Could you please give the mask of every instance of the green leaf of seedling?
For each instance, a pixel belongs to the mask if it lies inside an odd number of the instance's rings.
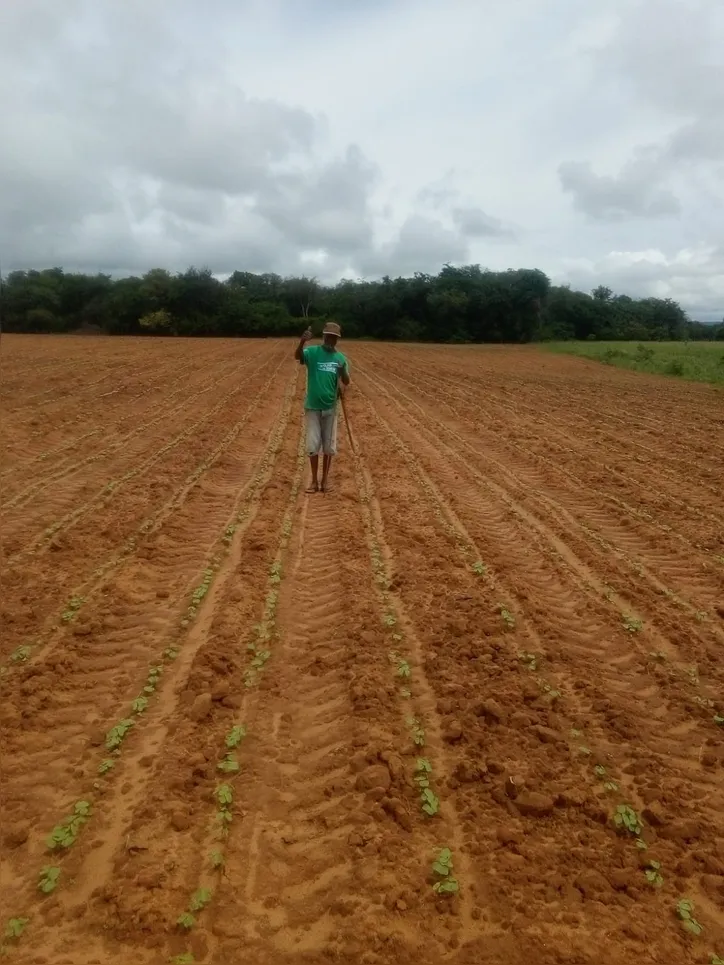
[[[433,889],[435,893],[443,895],[451,895],[459,892],[459,885],[456,879],[452,878],[448,878],[448,879],[434,883]]]
[[[181,926],[184,930],[190,930],[195,924],[195,919],[193,915],[188,912],[183,912],[177,919],[177,924]]]
[[[231,786],[227,784],[225,784],[216,789],[216,797],[219,804],[223,807],[228,807],[233,801],[233,792]]]
[[[197,912],[201,910],[211,901],[212,895],[210,889],[200,888],[192,895],[189,906],[190,912]]]
[[[444,877],[449,875],[453,868],[452,853],[449,848],[443,848],[439,853],[435,861],[432,866],[433,871],[437,874]]]
[[[60,876],[60,867],[45,866],[40,873],[40,879],[38,884],[39,890],[45,894],[53,893],[58,883]]]
[[[236,773],[240,770],[240,766],[234,755],[232,753],[228,753],[222,761],[217,766],[218,769],[226,773]]]
[[[7,924],[4,935],[5,938],[11,940],[16,940],[20,938],[29,922],[29,918],[10,918]]]
[[[228,734],[225,741],[227,748],[232,749],[238,746],[246,735],[246,730],[243,725],[235,725]]]

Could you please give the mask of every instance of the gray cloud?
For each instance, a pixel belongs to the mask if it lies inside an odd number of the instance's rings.
[[[724,313],[720,307],[717,311],[713,306],[724,304],[724,243],[720,246],[704,246],[694,249],[684,250],[669,255],[657,249],[635,252],[613,252],[597,260],[577,259],[567,265],[564,277],[576,287],[588,292],[598,284],[607,285],[617,292],[626,292],[639,297],[673,298],[686,306],[692,317],[707,321],[720,321]]]
[[[401,274],[411,274],[416,271],[425,272],[436,272],[444,263],[465,261],[468,253],[467,245],[460,235],[445,227],[439,220],[416,214],[405,219],[395,239],[383,245],[363,258],[361,264],[362,274],[366,276],[375,276],[390,273]]]
[[[597,175],[588,162],[568,162],[560,165],[558,171],[563,190],[572,195],[574,207],[592,219],[617,220],[634,217],[665,217],[680,214],[681,204],[671,191],[657,184],[660,177],[660,164],[656,157],[636,159],[628,163],[617,176]]]
[[[474,206],[455,206],[452,210],[452,220],[454,224],[465,237],[476,238],[490,237],[494,238],[509,237],[511,233],[500,220],[485,213],[481,208]]]

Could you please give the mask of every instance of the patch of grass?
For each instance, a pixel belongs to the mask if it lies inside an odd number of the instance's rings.
[[[724,384],[724,342],[651,342],[647,343],[590,341],[582,342],[567,342],[547,343],[546,349],[561,354],[568,354],[635,371],[662,375],[705,383]]]

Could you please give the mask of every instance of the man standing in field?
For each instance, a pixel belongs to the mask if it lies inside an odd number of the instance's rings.
[[[313,336],[310,327],[305,331],[295,351],[295,359],[307,368],[307,388],[305,408],[307,451],[310,458],[312,481],[306,492],[311,493],[331,491],[328,480],[332,457],[336,452],[337,424],[337,398],[350,383],[349,366],[346,357],[336,349],[341,333],[340,326],[331,322],[325,324],[323,331],[323,344],[318,346],[306,346]],[[323,455],[323,463],[321,485],[318,476],[320,451]]]

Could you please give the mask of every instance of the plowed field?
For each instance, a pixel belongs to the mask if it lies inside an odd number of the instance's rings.
[[[714,388],[628,373],[527,348],[455,348],[347,344],[353,380],[347,403],[354,452],[342,425],[332,494],[307,496],[302,414],[304,377],[289,342],[25,337],[2,338],[2,630],[0,642],[2,917],[16,935],[3,940],[9,961],[24,965],[93,965],[371,963],[382,965],[619,965],[707,963],[724,948],[724,395]]]

